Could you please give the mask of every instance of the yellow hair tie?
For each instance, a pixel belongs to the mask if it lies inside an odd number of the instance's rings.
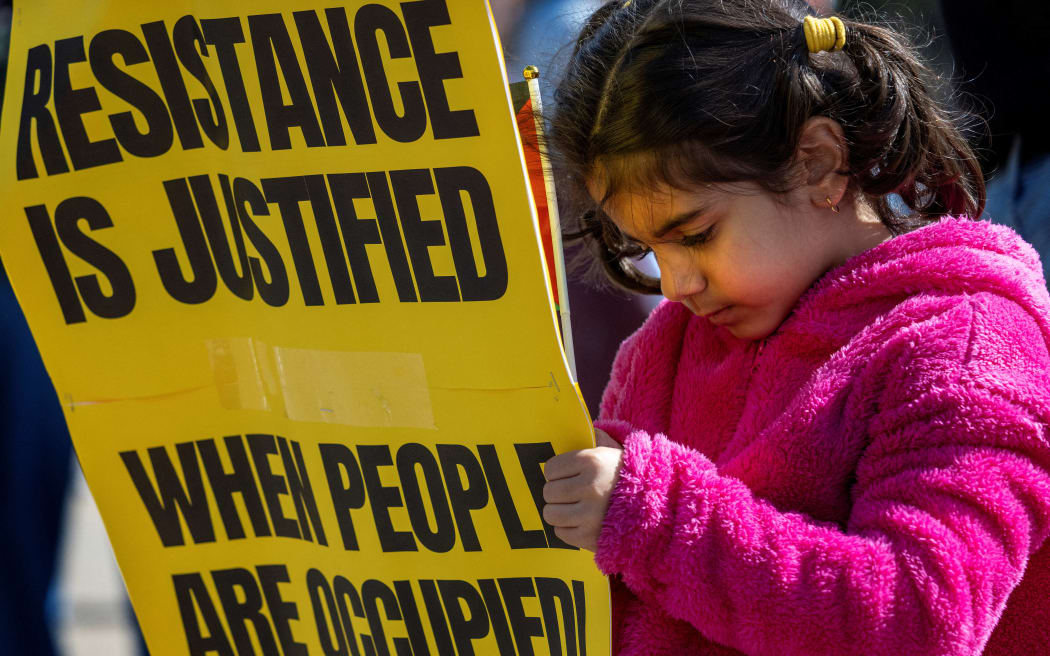
[[[834,17],[819,19],[808,15],[803,22],[803,27],[809,52],[814,53],[830,50],[839,50],[845,45],[845,27],[840,18]]]

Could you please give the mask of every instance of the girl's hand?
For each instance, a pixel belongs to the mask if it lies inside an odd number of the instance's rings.
[[[556,455],[547,461],[544,471],[547,482],[544,487],[543,496],[546,503],[543,512],[544,519],[555,528],[555,534],[566,543],[594,552],[610,497],[618,478],[622,460],[622,447],[602,430],[595,428],[597,447]]]

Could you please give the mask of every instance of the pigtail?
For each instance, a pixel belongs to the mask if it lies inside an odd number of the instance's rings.
[[[979,217],[984,208],[985,196],[984,180],[976,156],[951,115],[940,104],[930,91],[931,72],[923,65],[914,50],[891,29],[853,21],[843,21],[848,29],[843,53],[855,71],[846,84],[830,92],[828,114],[842,124],[850,144],[850,176],[857,189],[867,197],[891,232],[900,234],[946,215]],[[897,194],[914,214],[908,215],[891,206],[890,194]],[[834,52],[821,57],[834,58]]]

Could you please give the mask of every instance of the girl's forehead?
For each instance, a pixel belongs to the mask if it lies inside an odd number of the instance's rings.
[[[587,187],[592,199],[604,208],[618,210],[632,209],[636,211],[664,208],[683,202],[690,197],[704,193],[704,189],[680,189],[664,183],[610,187],[607,181],[603,179],[593,178],[588,181]]]
[[[655,232],[663,226],[684,216],[702,213],[722,204],[732,195],[729,191],[706,185],[685,189],[665,184],[619,189],[610,195],[605,185],[599,181],[588,182],[588,189],[592,197],[618,226],[635,237],[641,237],[645,234]]]

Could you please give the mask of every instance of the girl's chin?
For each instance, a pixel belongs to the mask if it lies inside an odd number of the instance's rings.
[[[720,318],[720,322],[715,322],[737,339],[748,341],[759,341],[765,339],[775,332],[779,324],[769,325],[759,320],[762,317],[748,316],[737,308],[731,308],[736,311],[732,317],[728,313]]]
[[[736,326],[724,326],[725,329],[734,337],[743,341],[748,341],[755,342],[760,341],[771,335],[773,331],[752,331]]]

